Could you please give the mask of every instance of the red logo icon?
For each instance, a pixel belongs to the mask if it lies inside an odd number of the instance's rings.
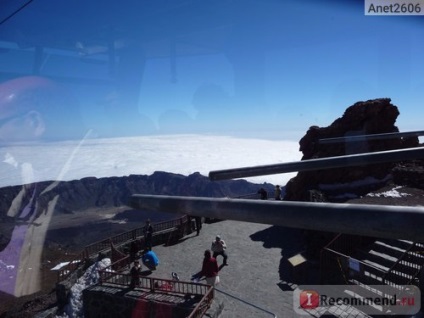
[[[305,290],[300,293],[299,298],[299,302],[300,308],[307,309],[313,309],[319,307],[319,293],[313,290]]]

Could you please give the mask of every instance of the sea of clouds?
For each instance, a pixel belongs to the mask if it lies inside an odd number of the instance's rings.
[[[80,141],[72,141],[48,143],[20,144],[1,148],[0,187],[38,181],[52,180],[69,181],[93,176],[98,178],[116,176],[127,176],[131,174],[149,175],[157,171],[162,171],[187,175],[198,172],[207,177],[210,171],[233,168],[283,163],[297,161],[301,159],[298,142],[294,141],[287,141],[239,138],[223,136],[195,135],[162,135],[156,136],[123,137],[119,138],[99,139],[86,138]],[[266,182],[274,184],[285,185],[296,173],[281,174],[246,178],[246,180],[256,183],[262,183]]]

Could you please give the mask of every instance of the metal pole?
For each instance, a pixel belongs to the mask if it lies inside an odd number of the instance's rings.
[[[356,142],[360,141],[379,140],[395,138],[410,137],[416,137],[424,135],[424,131],[412,131],[408,132],[397,132],[391,133],[373,134],[363,135],[349,136],[330,138],[319,139],[318,142],[320,144],[327,144],[345,142]]]
[[[424,207],[413,207],[330,203],[295,202],[287,201],[273,201],[219,198],[208,198],[135,194],[130,197],[129,205],[134,208],[162,212],[184,214],[227,220],[233,220],[290,227],[310,230],[314,230],[384,238],[401,239],[424,242],[424,232],[420,225],[424,224]]]
[[[306,160],[302,161],[268,165],[249,167],[237,168],[222,170],[210,171],[209,176],[211,181],[239,178],[267,175],[291,172],[302,171],[326,169],[355,166],[368,165],[372,164],[424,158],[424,147],[416,147],[412,148],[408,148],[370,153],[357,154],[333,157]]]

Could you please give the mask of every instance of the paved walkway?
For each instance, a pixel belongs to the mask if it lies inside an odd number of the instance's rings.
[[[201,268],[204,250],[210,248],[212,242],[218,233],[227,244],[228,260],[229,266],[221,267],[220,276],[221,281],[217,288],[233,295],[275,314],[279,317],[296,317],[293,307],[293,289],[297,286],[291,284],[291,271],[287,259],[303,249],[302,231],[291,229],[259,224],[234,221],[221,221],[210,224],[204,224],[199,236],[195,232],[185,237],[175,244],[170,246],[157,246],[153,248],[160,260],[160,265],[151,275],[155,277],[170,278],[172,270],[178,273],[180,280],[190,280],[191,275],[198,272]],[[216,292],[214,300],[224,305],[221,317],[272,317],[272,316],[221,293]],[[222,265],[222,257],[218,255],[218,264]]]

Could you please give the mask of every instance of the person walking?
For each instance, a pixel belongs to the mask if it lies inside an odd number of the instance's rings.
[[[204,255],[203,263],[202,265],[202,269],[200,273],[200,277],[205,276],[207,284],[213,286],[214,286],[219,283],[219,278],[218,274],[219,270],[216,258],[212,257],[211,252],[210,250],[205,250]]]
[[[144,234],[144,249],[150,251],[151,251],[152,247],[152,242],[153,228],[150,222],[150,219],[147,219],[143,230]]]
[[[275,188],[275,200],[281,200],[281,189],[279,185],[276,185]]]
[[[213,257],[215,258],[219,255],[223,256],[223,264],[224,266],[228,265],[227,260],[228,256],[226,252],[227,246],[224,240],[221,239],[220,235],[217,235],[214,241],[212,242],[211,249],[213,253]]]

